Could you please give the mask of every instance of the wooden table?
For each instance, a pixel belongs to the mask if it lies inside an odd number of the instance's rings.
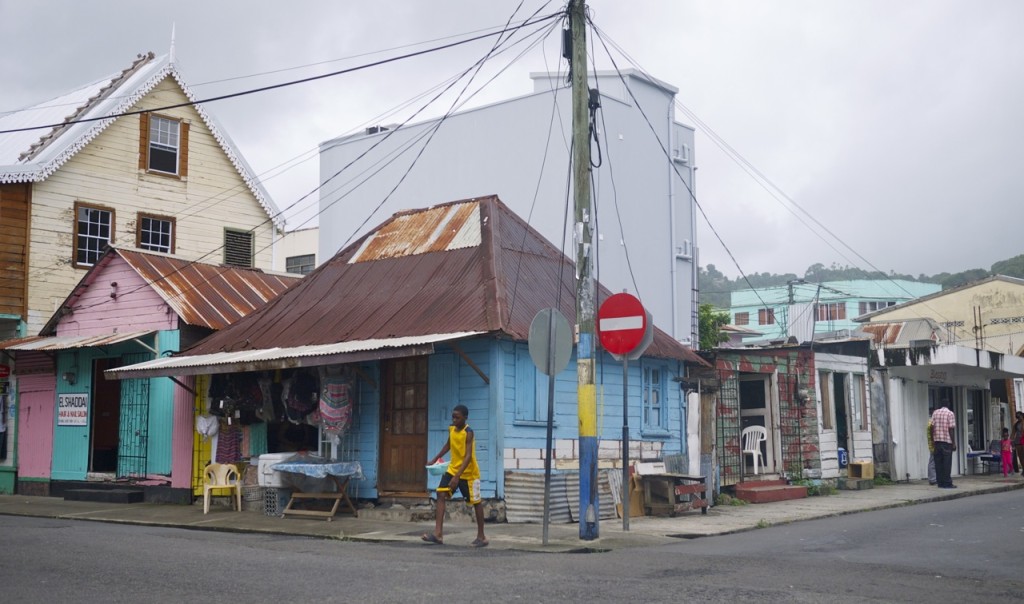
[[[361,467],[358,462],[339,462],[309,455],[298,456],[272,466],[272,470],[290,473],[295,480],[289,479],[285,481],[297,489],[292,494],[285,508],[282,512],[282,516],[299,516],[324,518],[328,521],[332,520],[343,502],[352,514],[356,515],[357,511],[347,492],[348,484],[353,477],[362,478]],[[304,500],[318,500],[333,501],[330,509],[322,510],[296,509],[295,504]],[[328,489],[333,485],[334,491]]]
[[[286,507],[282,512],[282,516],[300,516],[325,518],[329,523],[336,514],[343,501],[353,515],[357,514],[356,508],[346,492],[350,477],[341,478],[334,476],[329,476],[337,486],[337,492],[293,492]],[[333,501],[333,505],[327,510],[294,509],[293,506],[298,502],[303,500],[324,500]]]

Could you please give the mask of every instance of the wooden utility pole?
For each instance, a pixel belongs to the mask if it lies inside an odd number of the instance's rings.
[[[597,470],[598,454],[595,375],[595,334],[594,325],[596,289],[593,274],[593,265],[596,260],[592,247],[592,221],[590,176],[591,160],[589,141],[589,95],[585,32],[586,22],[586,6],[584,0],[571,0],[568,7],[571,32],[571,69],[573,133],[574,233],[576,253],[577,290],[576,294],[578,339],[577,350],[580,502],[579,517],[579,537],[585,541],[599,538],[599,511],[597,489]]]

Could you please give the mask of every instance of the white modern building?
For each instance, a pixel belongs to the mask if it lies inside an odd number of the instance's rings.
[[[431,135],[437,119],[395,129],[387,126],[374,127],[361,134],[329,140],[321,144],[321,169],[319,259],[324,260],[399,210],[422,208],[444,202],[494,194],[548,238],[574,259],[572,204],[570,184],[571,95],[563,74],[531,74],[535,91],[525,96],[453,114]],[[589,87],[599,89],[601,106],[595,117],[598,144],[592,143],[594,239],[599,260],[595,275],[613,291],[627,291],[639,296],[657,325],[685,344],[697,343],[697,253],[695,244],[694,163],[694,129],[675,120],[674,99],[678,89],[632,69],[623,73],[597,72],[591,75]]]

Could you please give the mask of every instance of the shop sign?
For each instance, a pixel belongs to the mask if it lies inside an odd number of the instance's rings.
[[[58,426],[88,426],[88,420],[89,396],[86,392],[76,394],[62,394],[58,395]]]
[[[8,378],[11,373],[11,369],[9,365],[5,364],[0,364],[0,379]]]

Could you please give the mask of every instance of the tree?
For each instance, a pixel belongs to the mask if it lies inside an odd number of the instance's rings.
[[[1024,255],[1019,255],[1015,257],[997,262],[992,265],[990,273],[993,275],[1002,275],[1019,278],[1024,278]]]
[[[705,303],[699,305],[699,350],[709,350],[715,348],[720,344],[728,340],[728,336],[722,333],[721,327],[730,323],[730,315],[726,312],[715,308],[710,304]]]

